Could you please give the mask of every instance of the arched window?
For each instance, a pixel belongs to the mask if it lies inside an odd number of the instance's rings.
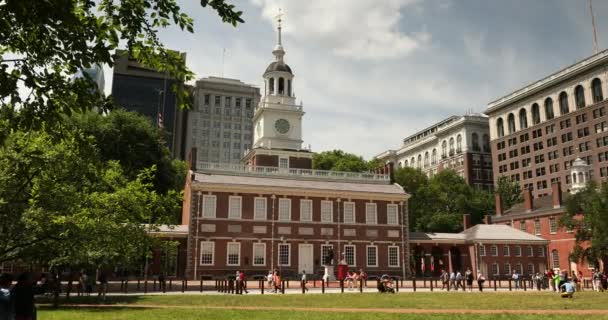
[[[428,150],[426,153],[425,151],[424,160],[424,167],[427,168],[428,168],[430,164],[429,160],[430,162],[430,156]]]
[[[457,135],[457,141],[456,152],[458,153],[462,152],[462,137],[459,133],[459,135]]]
[[[411,163],[411,167],[415,167],[415,157],[412,157],[410,163]]]
[[[532,106],[532,117],[533,123],[534,125],[540,123],[541,119],[540,116],[540,112],[539,105],[536,103],[535,102]]]
[[[398,168],[402,168],[403,167],[403,163],[401,162],[398,163]]]
[[[545,109],[546,120],[550,120],[554,118],[553,103],[553,102],[551,98],[547,98],[545,101],[544,105]]]
[[[568,113],[569,113],[569,107],[568,98],[568,94],[564,91],[560,93],[559,98],[560,111],[560,115],[564,115]]]
[[[483,151],[485,152],[489,152],[491,151],[490,144],[490,138],[488,134],[484,134],[483,137]]]
[[[444,140],[442,143],[442,158],[446,158],[447,156],[447,142]]]
[[[280,77],[278,83],[278,94],[282,94],[281,95],[285,93],[285,87],[284,89],[285,84],[284,82],[284,78]]]
[[[515,132],[516,131],[515,122],[515,118],[512,112],[508,116],[508,133],[511,134]]]
[[[453,137],[449,139],[449,154],[450,156],[454,155],[455,150],[454,143],[454,139]]]
[[[559,268],[559,255],[558,251],[554,249],[551,253],[552,263],[552,268]]]
[[[407,167],[409,166],[409,161],[406,159],[404,162],[404,166]]]
[[[522,108],[521,110],[520,108],[519,114],[520,130],[522,129],[526,129],[528,125],[527,118],[527,114],[526,110]]]
[[[585,107],[585,103],[584,88],[583,89],[582,85],[578,85],[575,89],[575,100],[576,108],[579,109]]]
[[[496,124],[497,129],[497,133],[498,137],[503,137],[504,135],[504,122],[502,118],[498,118]]]
[[[473,151],[479,151],[480,149],[479,142],[479,138],[477,133],[473,133],[472,136],[472,145]]]
[[[288,96],[292,96],[292,80],[288,79],[287,82],[287,94]]]
[[[270,78],[269,81],[269,92],[270,94],[274,94],[274,85],[275,83],[274,78]]]
[[[595,78],[592,82],[592,87],[593,99],[594,104],[603,100],[602,83],[600,79],[599,78]]]
[[[437,163],[437,153],[436,149],[433,149],[432,151],[431,160],[431,164],[434,165]]]
[[[417,167],[420,168],[422,167],[422,156],[420,153],[418,156],[417,163]]]

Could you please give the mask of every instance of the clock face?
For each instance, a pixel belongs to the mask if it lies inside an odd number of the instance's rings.
[[[277,132],[281,134],[285,134],[289,131],[290,127],[290,123],[285,119],[278,119],[275,123],[275,128]]]

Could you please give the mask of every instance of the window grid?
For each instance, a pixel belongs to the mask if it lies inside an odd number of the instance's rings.
[[[540,221],[541,220],[537,219],[534,222],[534,229],[535,235],[540,235],[541,233],[541,226]]]
[[[535,274],[535,270],[534,265],[533,263],[528,263],[527,268],[527,274],[529,275],[533,275]]]
[[[545,255],[545,248],[541,246],[540,245],[537,249],[537,253],[538,257],[544,257]]]
[[[479,255],[482,256],[486,256],[485,245],[480,245],[479,248]]]
[[[321,222],[329,223],[333,222],[333,202],[324,200],[322,201],[321,202]]]
[[[374,246],[370,245],[366,247],[367,251],[367,266],[370,267],[377,267],[378,265],[378,259],[377,250],[378,250],[377,246]]]
[[[496,276],[499,275],[499,267],[497,263],[493,263],[491,266],[491,273]]]
[[[553,250],[552,253],[552,267],[555,268],[559,268],[559,254],[557,250]]]
[[[324,260],[327,255],[328,252],[330,248],[333,249],[333,245],[323,244],[321,246],[321,254],[323,264],[326,261]],[[335,261],[335,256],[334,259]]]
[[[514,249],[516,258],[517,257],[521,257],[522,253],[521,248],[521,246],[515,246]]]
[[[498,256],[498,250],[496,245],[492,245],[490,248],[490,255],[493,256]]]
[[[356,266],[356,258],[355,253],[356,255],[356,250],[354,245],[345,245],[344,248],[345,257],[346,263],[350,266]]]
[[[508,245],[504,245],[506,246],[503,246],[503,256],[510,256],[510,247]]]
[[[200,260],[200,264],[203,265],[213,265],[214,263],[214,251],[215,243],[213,242],[208,242],[202,241],[200,244],[200,256],[201,254]]]
[[[397,246],[389,246],[388,249],[388,263],[389,267],[399,267],[399,247]]]
[[[387,207],[387,224],[396,225],[398,224],[398,205],[396,204],[388,204]]]
[[[255,199],[255,203],[254,220],[266,220],[267,218],[267,198],[263,197],[256,197]]]
[[[241,218],[242,210],[241,211],[242,205],[242,198],[239,196],[230,196],[229,199],[229,214],[228,218],[239,219]]]
[[[554,217],[550,217],[549,220],[550,228],[550,232],[551,234],[555,234],[557,232],[557,228],[556,219]]]
[[[215,195],[204,195],[203,198],[203,209],[202,216],[205,218],[215,218],[216,216],[216,202],[217,200]]]
[[[253,246],[253,265],[256,266],[263,266],[267,263],[265,263],[266,251],[266,244],[264,243],[254,243]]]
[[[300,221],[312,221],[312,200],[303,199],[301,200],[300,201]]]
[[[290,244],[279,244],[278,251],[279,256],[278,259],[278,264],[281,266],[290,266]]]
[[[527,256],[529,257],[533,257],[534,255],[534,251],[532,246],[528,246],[527,249]]]
[[[520,230],[524,232],[526,232],[526,222],[525,220],[521,220],[519,226],[520,226]]]
[[[377,224],[377,207],[375,203],[366,203],[366,223],[369,224]]]
[[[344,202],[343,215],[344,215],[343,219],[343,223],[345,223],[350,224],[355,223],[355,203],[353,202]]]
[[[278,220],[283,221],[287,221],[291,220],[291,199],[284,198],[280,198],[282,199],[279,199],[279,209]]]
[[[241,249],[240,243],[228,243],[227,246],[227,265],[232,266],[236,266],[240,265],[240,247]]]
[[[511,271],[511,267],[510,263],[505,263],[504,266],[504,271],[506,275],[508,275],[512,273]]]

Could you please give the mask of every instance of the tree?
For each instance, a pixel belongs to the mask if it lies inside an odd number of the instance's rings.
[[[523,201],[522,190],[520,184],[516,181],[504,176],[499,177],[497,182],[496,191],[500,196],[502,200],[503,210],[506,210],[510,208],[514,205]]]
[[[90,110],[96,107],[103,111],[111,106],[108,100],[97,94],[92,80],[88,77],[72,81],[68,78],[78,71],[96,64],[107,64],[112,66],[116,57],[115,50],[122,44],[126,45],[130,55],[144,66],[164,71],[180,82],[190,80],[193,76],[178,53],[164,48],[158,37],[158,30],[174,26],[193,33],[193,20],[180,9],[175,0],[116,1],[66,0],[33,1],[7,0],[0,2],[0,99],[0,116],[8,121],[2,125],[14,129],[46,129],[50,132],[60,132],[61,116],[77,111]],[[201,7],[209,7],[216,11],[222,20],[235,26],[243,21],[241,17],[242,13],[224,0],[201,0]],[[188,91],[175,89],[181,106],[183,106]],[[25,95],[19,93],[19,87],[26,91]],[[5,135],[0,138],[6,138],[6,130],[1,130]]]
[[[605,266],[608,262],[608,183],[604,182],[601,186],[591,182],[585,189],[574,194],[570,194],[566,200],[566,212],[559,220],[560,226],[570,229],[575,231],[576,244],[574,249],[570,256],[571,261],[586,261],[592,266],[598,266],[598,261],[603,261]]]
[[[409,224],[411,231],[416,230],[416,224],[419,216],[423,215],[426,211],[425,206],[427,202],[426,191],[429,181],[427,175],[423,173],[420,169],[416,169],[411,167],[403,167],[405,168],[400,168],[395,171],[394,176],[395,182],[397,183],[411,196],[408,201]]]
[[[313,169],[340,171],[355,172],[363,172],[372,169],[366,161],[360,156],[345,152],[341,150],[333,150],[331,151],[326,151],[319,153],[313,155]]]

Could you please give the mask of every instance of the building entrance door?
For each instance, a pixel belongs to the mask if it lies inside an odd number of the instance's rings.
[[[298,272],[301,273],[304,271],[309,274],[313,273],[313,244],[299,244],[298,259]]]

